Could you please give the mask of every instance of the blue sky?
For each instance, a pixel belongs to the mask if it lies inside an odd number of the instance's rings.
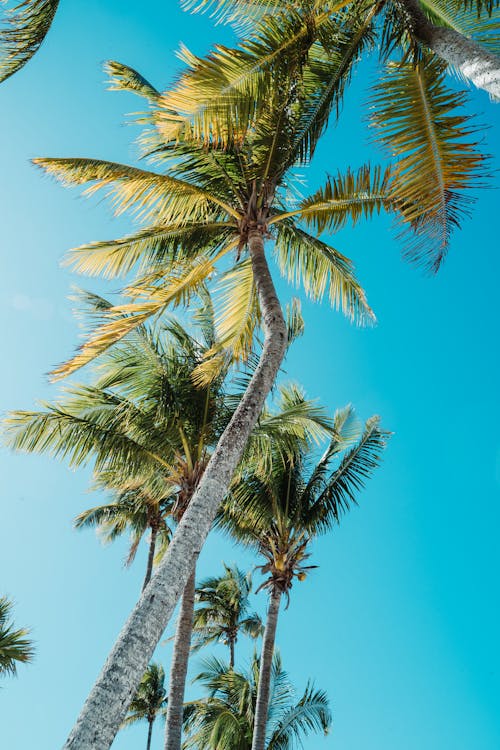
[[[454,237],[449,257],[439,275],[430,279],[400,260],[398,245],[386,216],[341,232],[331,242],[353,259],[378,319],[377,328],[358,330],[324,305],[303,304],[307,333],[290,351],[286,372],[332,410],[351,401],[363,419],[377,412],[394,435],[380,470],[341,526],[314,546],[315,573],[293,590],[291,604],[279,623],[278,641],[284,664],[300,691],[310,676],[330,694],[335,724],[329,738],[309,737],[306,748],[349,750],[497,750],[500,745],[500,650],[498,638],[499,503],[500,461],[497,388],[498,336],[497,190],[481,190],[472,217]],[[103,292],[117,288],[72,275],[58,264],[66,249],[90,240],[118,236],[131,229],[126,219],[114,220],[104,204],[84,200],[45,178],[28,163],[33,156],[89,156],[133,163],[135,128],[124,125],[125,115],[141,106],[132,96],[105,91],[102,62],[115,58],[138,69],[158,87],[166,87],[177,69],[174,53],[181,40],[200,53],[213,41],[231,38],[206,18],[182,13],[175,2],[64,1],[43,49],[27,68],[0,88],[2,274],[0,278],[4,360],[0,373],[0,409],[30,408],[36,399],[56,395],[45,374],[73,350],[78,332],[67,297],[74,283]],[[145,558],[145,548],[130,571],[122,569],[125,542],[104,549],[90,532],[75,533],[70,526],[74,515],[99,499],[87,493],[89,470],[70,472],[64,464],[39,456],[16,456],[1,450],[3,519],[0,531],[0,591],[16,600],[16,622],[31,625],[38,652],[35,662],[1,684],[0,713],[3,745],[14,750],[49,750],[61,746],[100,667],[139,592]],[[364,66],[349,91],[340,125],[327,133],[307,177],[314,186],[328,169],[378,161],[381,155],[369,145],[362,116],[373,69]],[[250,567],[256,561],[224,540],[212,539],[202,554],[201,575],[217,573],[222,559]],[[485,132],[486,149],[498,153],[499,111],[484,94],[473,93],[471,108],[489,128]],[[130,750],[145,743],[145,728],[122,731],[115,743],[116,750]],[[163,643],[156,654],[167,667],[171,644]],[[266,598],[259,594],[254,605],[263,612]],[[240,660],[248,659],[250,649],[241,644]],[[291,290],[279,283],[284,300]],[[155,747],[162,747],[159,729]]]

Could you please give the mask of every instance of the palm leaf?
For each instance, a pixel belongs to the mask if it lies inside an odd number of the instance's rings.
[[[391,185],[394,201],[400,212],[402,225],[408,229],[409,243],[404,256],[436,272],[446,254],[452,231],[459,226],[473,199],[463,192],[480,185],[478,178],[484,166],[485,157],[477,151],[477,141],[470,140],[475,131],[470,126],[470,117],[457,111],[465,102],[467,94],[453,92],[446,88],[444,81],[446,69],[444,64],[426,57],[414,65],[410,63],[388,64],[384,79],[375,87],[371,102],[372,110],[371,120],[377,131],[377,137],[395,160]]]
[[[0,28],[0,82],[4,81],[25,65],[38,50],[50,28],[59,4],[59,0],[24,0],[7,11],[3,20],[4,28]]]

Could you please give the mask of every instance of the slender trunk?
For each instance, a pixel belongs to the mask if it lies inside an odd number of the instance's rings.
[[[265,750],[266,731],[269,701],[271,676],[274,646],[281,596],[281,591],[273,588],[270,598],[262,646],[259,673],[259,679],[256,702],[252,746],[252,750]]]
[[[148,720],[148,724],[149,724],[148,730],[147,745],[146,750],[150,750],[151,746],[152,735],[153,725],[154,721]]]
[[[156,526],[151,526],[151,537],[150,541],[146,573],[145,578],[143,583],[142,592],[146,588],[151,578],[153,567],[154,558],[155,554],[156,542],[158,530]]]
[[[165,731],[165,750],[181,750],[184,695],[191,641],[194,613],[195,589],[195,568],[186,584],[182,597],[176,630],[173,655],[170,673],[170,680]]]
[[[500,57],[487,50],[480,44],[465,37],[451,28],[437,26],[430,22],[417,0],[400,0],[409,14],[413,25],[413,30],[418,39],[447,63],[457,69],[477,87],[486,91],[494,98],[500,100]]]
[[[235,657],[235,642],[233,637],[231,637],[230,640],[229,644],[230,650],[230,669],[234,669]]]
[[[287,333],[281,309],[265,257],[262,233],[257,228],[249,231],[248,245],[261,308],[265,338],[259,363],[246,391],[221,438],[198,487],[164,557],[121,632],[99,676],[65,745],[64,750],[108,750],[119,728],[155,648],[170,618],[208,533],[220,503],[228,489],[232,476],[266,399],[273,385],[285,353]]]

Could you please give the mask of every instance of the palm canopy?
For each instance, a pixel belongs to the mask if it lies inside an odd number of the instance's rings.
[[[189,303],[205,283],[217,276],[216,313],[218,340],[207,355],[199,378],[210,378],[229,352],[245,361],[251,349],[254,331],[259,322],[259,307],[250,259],[246,253],[250,231],[257,230],[273,244],[274,256],[282,273],[316,300],[327,295],[333,305],[361,323],[374,318],[348,259],[316,235],[385,209],[400,211],[407,203],[395,199],[388,172],[367,166],[329,177],[323,187],[306,198],[294,197],[294,167],[309,161],[346,81],[342,50],[327,55],[326,47],[308,42],[266,69],[261,93],[249,85],[237,100],[217,109],[217,117],[206,126],[197,122],[197,111],[212,112],[199,97],[212,97],[212,77],[221,90],[226,90],[228,77],[225,65],[239,68],[239,55],[233,51],[216,53],[206,61],[191,61],[192,72],[173,91],[161,94],[136,72],[116,64],[110,66],[113,85],[144,95],[150,103],[150,126],[143,139],[144,152],[159,169],[155,171],[91,159],[36,159],[37,164],[69,186],[89,183],[87,194],[104,191],[118,213],[127,211],[144,223],[144,228],[122,239],[92,243],[71,251],[68,262],[79,271],[111,277],[136,273],[124,291],[131,301],[113,308],[70,363],[57,368],[55,375],[63,376],[83,365],[149,317],[161,314],[167,307]],[[340,45],[344,31],[337,32]],[[185,98],[177,101],[179,89]]]
[[[130,704],[126,718],[123,722],[124,726],[130,725],[139,722],[146,721],[152,724],[165,707],[166,701],[166,691],[164,685],[165,674],[162,666],[152,662],[148,667],[138,687],[135,695]]]
[[[244,543],[258,550],[265,560],[260,570],[267,576],[261,586],[289,595],[294,579],[303,580],[312,566],[307,565],[309,544],[316,535],[324,533],[340,521],[341,515],[357,502],[356,496],[379,463],[389,435],[380,426],[379,417],[370,417],[361,430],[350,406],[335,413],[333,437],[318,462],[313,459],[315,451],[303,444],[297,445],[293,453],[276,449],[271,468],[265,472],[250,460],[237,477],[218,517],[218,524]]]
[[[196,591],[196,598],[197,606],[194,612],[193,637],[193,646],[196,650],[212,643],[221,642],[230,647],[231,655],[230,666],[234,666],[234,646],[240,632],[253,638],[257,637],[262,634],[263,628],[261,619],[257,613],[249,611],[249,595],[252,589],[251,574],[245,574],[237,567],[224,564],[224,574],[218,577],[207,578],[198,584]]]
[[[193,749],[232,750],[250,750],[252,743],[252,735],[259,670],[259,661],[255,656],[247,672],[235,671],[219,660],[212,658],[204,662],[204,669],[196,679],[208,690],[208,697],[185,704],[185,729],[187,736],[184,745],[185,750]],[[301,745],[303,738],[312,732],[328,733],[332,720],[327,695],[309,684],[298,699],[287,673],[283,669],[280,656],[276,653],[273,661],[271,697],[268,720],[267,750],[288,750]]]
[[[363,53],[378,51],[381,61],[381,76],[370,101],[371,130],[393,161],[385,182],[404,231],[405,256],[435,272],[448,251],[451,234],[471,208],[468,189],[481,186],[485,172],[484,157],[478,150],[477,129],[461,109],[467,95],[450,90],[445,83],[446,64],[424,48],[415,37],[406,2],[375,2],[368,0],[277,2],[255,2],[192,3],[198,7],[217,6],[215,13],[245,25],[245,39],[236,51],[218,45],[206,59],[183,52],[189,68],[173,90],[163,95],[164,109],[170,107],[177,115],[157,114],[164,132],[179,133],[188,129],[189,135],[204,142],[215,131],[221,140],[230,140],[236,134],[241,137],[255,113],[250,103],[260,98],[265,101],[273,87],[276,73],[291,64],[306,61],[316,73],[316,99],[311,101],[297,143],[301,162],[310,158],[333,108],[339,110],[345,89]],[[429,16],[469,37],[476,33],[487,47],[500,55],[498,21],[482,13],[479,18],[470,8],[460,10],[452,0],[439,0],[423,4]],[[133,89],[135,77],[115,63],[111,68],[118,86]],[[326,197],[329,189],[328,182],[322,194]],[[327,228],[320,220],[317,229]]]
[[[17,671],[17,664],[29,662],[33,657],[34,651],[32,641],[28,638],[29,632],[26,628],[16,629],[11,620],[12,603],[6,596],[0,597],[0,675],[5,674],[15,675]]]

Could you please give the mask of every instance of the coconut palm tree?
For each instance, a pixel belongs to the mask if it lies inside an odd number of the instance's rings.
[[[210,644],[219,642],[228,646],[230,654],[229,668],[233,668],[235,661],[235,646],[240,632],[253,638],[260,636],[263,630],[261,618],[256,612],[249,613],[249,595],[252,589],[252,582],[250,573],[245,574],[235,565],[229,566],[224,563],[225,572],[222,576],[207,578],[200,583],[196,590],[196,600],[198,604],[194,612],[193,635],[193,648],[197,650]]]
[[[271,668],[280,605],[283,595],[288,600],[294,580],[303,581],[311,567],[308,563],[311,542],[318,535],[326,532],[339,523],[341,515],[351,507],[367,479],[379,463],[388,435],[380,428],[378,417],[372,417],[367,421],[361,434],[357,435],[352,409],[348,407],[335,413],[334,436],[320,460],[314,464],[312,452],[301,445],[292,453],[277,450],[271,471],[264,474],[259,466],[252,466],[251,460],[235,482],[221,512],[219,523],[239,539],[257,550],[265,562],[260,568],[266,578],[260,587],[269,591],[269,604],[262,646],[258,689],[256,703],[252,750],[263,750],[266,746],[266,727],[271,691]]]
[[[205,662],[203,672],[196,678],[208,691],[207,697],[188,703],[185,710],[185,722],[187,737],[184,747],[188,750],[250,750],[251,746],[259,670],[259,660],[254,656],[248,672],[236,671],[223,662],[213,657]],[[326,694],[309,683],[298,701],[287,673],[283,670],[280,655],[276,653],[273,660],[271,679],[271,699],[265,750],[292,750],[309,732],[321,732],[327,735],[331,722],[331,714]]]
[[[231,107],[231,95],[217,125],[201,132],[196,118],[186,119],[185,98],[176,109],[172,97],[160,95],[146,80],[130,69],[113,67],[115,85],[134,90],[151,101],[151,129],[144,146],[163,169],[159,172],[90,159],[39,159],[36,163],[68,185],[91,183],[89,191],[105,190],[118,210],[137,211],[147,227],[121,240],[92,243],[72,253],[73,264],[81,271],[114,275],[137,271],[126,291],[133,301],[108,310],[108,320],[95,331],[70,362],[57,369],[56,376],[67,375],[96,357],[150,317],[162,314],[168,305],[187,304],[218,270],[222,287],[217,341],[195,374],[201,384],[216,376],[229,355],[245,360],[251,350],[257,325],[265,331],[259,362],[245,392],[217,446],[157,573],[134,609],[88,699],[66,747],[90,748],[97,731],[104,748],[109,746],[121,720],[127,696],[143,672],[179,598],[267,396],[274,383],[286,349],[286,327],[265,251],[273,248],[278,265],[290,279],[301,283],[316,300],[326,294],[352,318],[366,320],[372,315],[348,259],[318,237],[318,232],[339,227],[385,208],[399,212],[405,225],[414,229],[421,241],[427,220],[435,232],[437,215],[421,216],[416,199],[397,199],[389,172],[367,167],[330,177],[324,186],[304,200],[292,200],[293,168],[312,157],[319,138],[347,80],[343,54],[326,55],[323,47],[306,39],[286,59],[281,55],[265,72],[265,98],[249,90],[244,107],[240,96],[235,107]],[[458,189],[466,185],[481,163],[473,144],[464,141],[455,150],[443,148],[443,156]],[[212,73],[201,88],[205,101],[213,79],[227,79],[227,69],[239,68],[242,54],[219,51],[206,62]],[[350,26],[340,26],[340,38],[357,36]],[[447,118],[445,130],[459,125],[458,119]]]
[[[164,712],[164,708],[167,702],[166,693],[164,686],[164,680],[165,674],[163,668],[159,665],[155,663],[151,663],[148,667],[140,683],[136,693],[129,706],[127,715],[122,726],[126,726],[145,721],[148,723],[148,730],[146,750],[150,750],[153,727],[157,717]]]
[[[0,597],[0,675],[10,674],[15,675],[17,671],[17,663],[25,663],[30,661],[33,657],[34,651],[32,641],[27,637],[30,631],[24,628],[20,629],[15,629],[14,625],[10,620],[12,607],[12,603],[6,596]]]

